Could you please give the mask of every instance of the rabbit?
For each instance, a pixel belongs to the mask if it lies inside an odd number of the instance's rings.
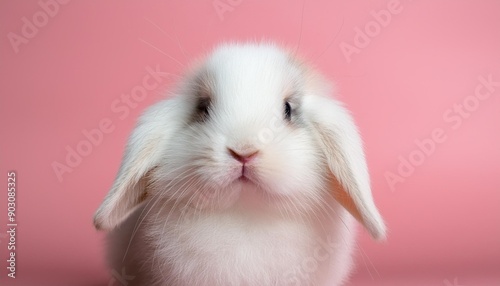
[[[271,42],[225,43],[216,47],[204,58],[194,63],[168,97],[149,107],[140,118],[128,141],[119,171],[111,189],[94,215],[94,224],[97,229],[108,231],[108,256],[117,281],[131,285],[168,285],[172,286],[215,285],[320,285],[343,285],[354,268],[353,254],[356,234],[356,221],[360,222],[377,241],[385,238],[386,227],[373,201],[361,138],[351,115],[344,105],[333,97],[334,86],[293,52]]]

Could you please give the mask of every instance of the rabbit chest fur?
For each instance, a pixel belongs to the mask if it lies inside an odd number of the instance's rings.
[[[354,222],[348,213],[338,205],[334,208],[341,215],[334,219],[325,219],[325,224],[319,225],[306,218],[284,217],[280,214],[274,214],[261,210],[258,214],[237,208],[205,216],[199,216],[195,209],[173,212],[164,206],[160,209],[151,209],[148,215],[143,207],[133,215],[120,227],[114,230],[108,238],[111,249],[110,254],[111,265],[115,269],[122,269],[131,279],[127,281],[128,285],[176,286],[199,285],[239,285],[243,286],[264,285],[276,286],[295,285],[307,286],[338,285],[347,278],[352,262],[350,257],[353,249],[352,239],[355,234]],[[331,232],[337,224],[342,224],[341,231]],[[156,219],[168,217],[167,221]]]

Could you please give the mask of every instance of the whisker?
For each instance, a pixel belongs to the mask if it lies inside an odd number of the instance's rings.
[[[162,50],[152,44],[141,38],[138,39],[141,41],[152,48],[166,56],[183,67],[185,67],[185,65]]]
[[[128,253],[131,243],[137,232],[140,226],[143,222],[146,217],[152,209],[156,204],[160,195],[160,191],[151,198],[149,200],[144,207],[139,216],[141,219],[136,222],[133,232],[129,240],[129,242],[123,257],[122,262],[126,260],[125,259]],[[145,210],[148,208],[150,202],[154,201],[154,202],[152,206],[151,205],[145,215],[143,215]],[[183,175],[186,172],[190,170],[191,169],[187,169],[187,170],[178,175],[176,178]],[[181,169],[184,167],[180,167],[175,169],[170,173],[172,173],[176,170]],[[154,200],[155,198],[157,196],[156,200]]]
[[[174,41],[170,35],[158,25],[149,19],[145,17],[144,19],[161,31],[164,35],[168,37],[169,39]],[[177,44],[181,52],[185,58],[186,59],[190,58],[185,54],[185,53],[184,49],[183,49],[177,36],[177,33],[175,33],[175,41]]]

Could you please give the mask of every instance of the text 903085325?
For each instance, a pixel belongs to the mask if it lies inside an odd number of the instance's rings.
[[[17,226],[16,217],[16,207],[17,181],[17,177],[16,172],[10,171],[7,175],[7,193],[8,197],[7,202],[7,213],[8,217],[7,228],[7,236],[8,242],[7,244],[8,254],[9,252],[7,261],[8,265],[8,273],[7,275],[11,278],[16,278],[16,230]]]

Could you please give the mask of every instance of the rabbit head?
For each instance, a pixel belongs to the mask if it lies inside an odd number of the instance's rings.
[[[352,118],[344,106],[332,97],[333,90],[321,76],[291,53],[271,44],[226,44],[218,48],[192,68],[170,98],[159,102],[147,110],[140,119],[128,142],[122,164],[114,184],[93,218],[98,229],[111,229],[120,223],[144,200],[167,200],[179,205],[196,207],[200,212],[219,211],[240,204],[245,194],[251,192],[258,198],[257,206],[293,213],[308,213],[321,206],[326,196],[331,196],[354,216],[376,238],[384,238],[385,226],[372,198],[368,173],[361,140]]]

